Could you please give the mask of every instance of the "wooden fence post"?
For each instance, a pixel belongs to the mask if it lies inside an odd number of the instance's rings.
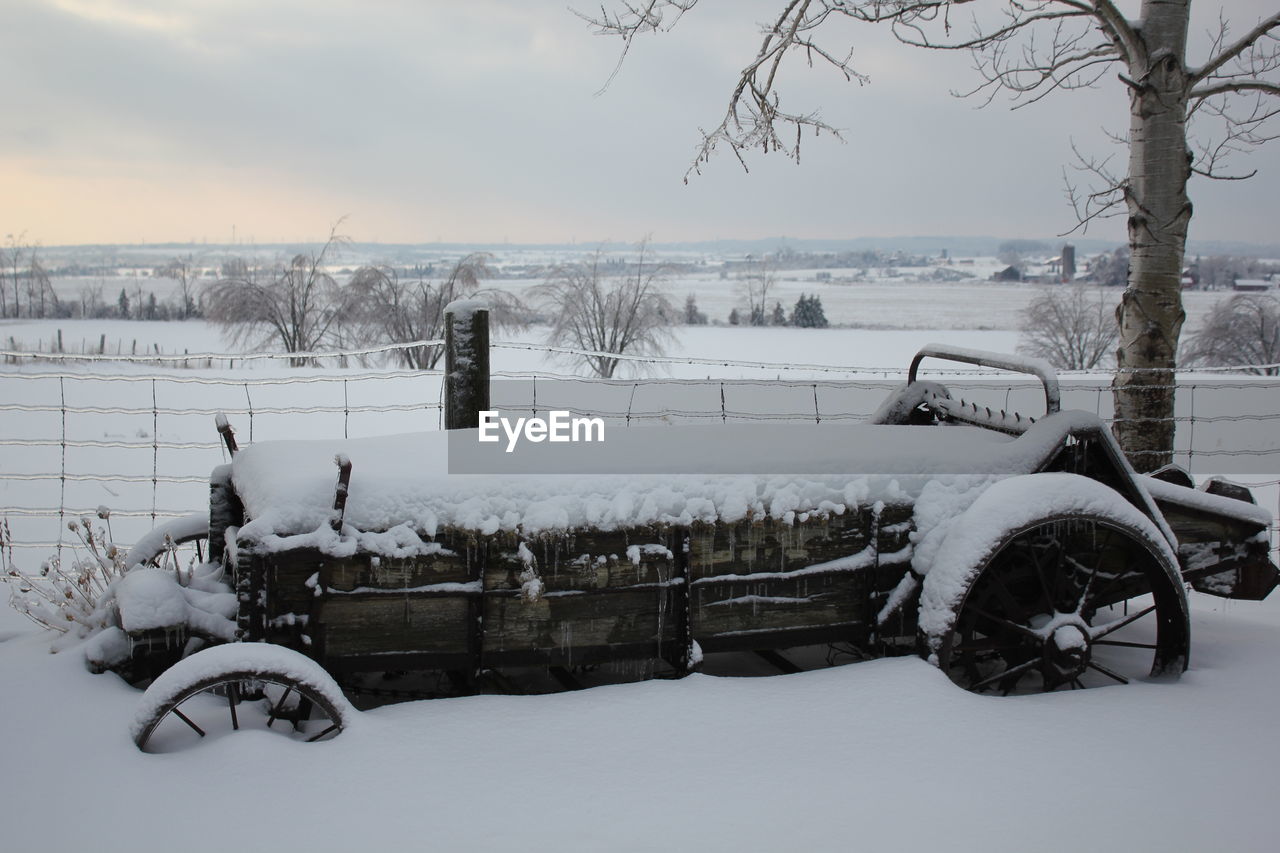
[[[479,300],[457,300],[445,307],[445,343],[444,420],[446,429],[466,429],[477,428],[479,424],[479,412],[490,408],[489,309]]]

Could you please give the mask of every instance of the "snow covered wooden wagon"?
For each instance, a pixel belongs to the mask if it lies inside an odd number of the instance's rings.
[[[608,474],[589,452],[565,458],[558,474],[449,474],[446,443],[468,434],[432,433],[359,440],[262,442],[241,450],[212,475],[207,564],[194,591],[143,572],[119,590],[120,630],[91,648],[99,666],[153,678],[132,733],[146,747],[165,725],[204,733],[187,700],[204,693],[238,726],[237,705],[248,689],[267,696],[268,723],[284,717],[310,739],[339,731],[351,712],[341,689],[400,684],[405,673],[430,674],[454,692],[503,689],[509,672],[533,668],[570,687],[591,667],[618,666],[639,677],[684,675],[715,652],[755,652],[786,666],[777,650],[828,645],[863,658],[919,652],[967,689],[1005,693],[1080,687],[1181,672],[1187,665],[1190,633],[1184,585],[1227,597],[1262,598],[1277,584],[1269,555],[1269,516],[1242,487],[1212,479],[1198,488],[1177,468],[1142,477],[1129,466],[1104,424],[1091,413],[1059,410],[1058,380],[1044,362],[932,345],[917,356],[908,379],[867,422],[853,425],[632,427],[612,430],[605,446]],[[1046,410],[1036,418],[993,410],[954,398],[943,385],[915,376],[927,357],[1031,373],[1042,384]],[[177,536],[205,533],[198,523]],[[303,726],[316,708],[322,721]]]

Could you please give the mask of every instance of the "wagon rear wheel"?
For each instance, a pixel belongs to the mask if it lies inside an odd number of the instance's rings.
[[[1121,684],[1142,676],[1178,672],[1185,666],[1187,639],[1185,612],[1175,570],[1141,533],[1113,520],[1093,517],[1064,517],[1036,523],[1011,532],[973,579],[938,650],[938,665],[958,684],[974,692],[1021,693]]]
[[[283,647],[256,643],[236,643],[204,650],[177,663],[154,681],[144,694],[131,731],[135,744],[144,751],[165,752],[188,748],[208,736],[253,729],[278,731],[300,741],[313,742],[333,738],[344,729],[354,711],[330,676],[313,660]]]
[[[168,563],[170,568],[180,568],[188,562],[203,563],[208,555],[209,520],[207,513],[195,513],[173,519],[155,527],[141,538],[126,555],[125,564],[128,569],[138,565],[161,566]]]

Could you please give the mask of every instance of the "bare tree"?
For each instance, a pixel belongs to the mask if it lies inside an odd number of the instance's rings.
[[[1271,295],[1260,293],[1238,293],[1217,303],[1210,312],[1201,328],[1190,335],[1183,356],[1187,364],[1204,366],[1242,366],[1251,374],[1280,376],[1280,300]]]
[[[743,279],[748,306],[748,323],[753,326],[769,325],[769,317],[766,310],[769,293],[775,283],[776,277],[768,257],[763,257],[757,260],[748,259],[748,267]]]
[[[407,343],[415,341],[442,339],[444,334],[444,309],[453,300],[465,298],[481,298],[489,305],[491,322],[498,328],[524,325],[524,306],[515,296],[500,290],[480,287],[482,281],[494,274],[489,253],[471,253],[458,260],[443,281],[433,282],[423,279],[402,282],[396,270],[383,266],[366,266],[355,271],[349,285],[358,322],[374,337],[386,343]],[[414,369],[435,369],[444,349],[438,346],[423,346],[398,350],[398,356],[405,366]]]
[[[536,292],[552,306],[555,313],[549,337],[550,344],[590,351],[576,358],[603,378],[612,378],[621,360],[612,356],[624,354],[660,354],[671,335],[670,327],[678,315],[663,291],[666,274],[664,267],[648,258],[647,242],[640,242],[636,263],[623,276],[607,279],[603,276],[601,251],[597,250],[587,262],[558,267]]]
[[[155,269],[155,275],[175,280],[179,286],[177,315],[180,320],[200,316],[197,288],[199,271],[189,253],[185,258],[175,257],[161,267]]]
[[[10,316],[6,295],[6,277],[12,290],[12,317],[20,317],[20,289],[21,269],[28,248],[25,241],[25,232],[16,235],[10,234],[6,235],[5,244],[0,250],[0,317]]]
[[[233,342],[260,348],[278,343],[288,354],[314,351],[322,345],[348,306],[346,294],[325,267],[331,256],[345,240],[337,234],[336,224],[321,249],[311,254],[299,254],[286,264],[277,264],[265,270],[251,264],[240,262],[227,267],[234,274],[217,280],[206,292],[205,314],[209,319],[221,325]],[[307,358],[290,359],[292,367],[307,364]]]
[[[1205,61],[1189,65],[1186,53],[1191,0],[1141,0],[1138,20],[1127,19],[1114,0],[906,0],[779,0],[780,12],[764,29],[760,49],[740,74],[720,123],[704,135],[686,180],[722,145],[740,160],[748,149],[779,150],[798,160],[804,132],[840,134],[813,112],[784,110],[777,89],[778,74],[788,54],[830,67],[849,81],[868,82],[851,64],[852,51],[830,48],[817,39],[830,19],[841,18],[888,26],[899,41],[914,47],[971,52],[980,80],[968,93],[990,101],[1002,91],[1011,94],[1016,109],[1058,91],[1091,87],[1113,71],[1129,93],[1128,160],[1124,175],[1113,175],[1105,161],[1083,159],[1078,166],[1101,183],[1070,194],[1080,225],[1118,212],[1126,214],[1132,259],[1127,288],[1116,314],[1120,330],[1114,391],[1118,438],[1137,467],[1150,471],[1171,459],[1173,436],[1173,369],[1184,315],[1179,281],[1191,212],[1186,184],[1193,173],[1215,178],[1245,177],[1227,172],[1229,156],[1273,138],[1267,131],[1280,91],[1280,11],[1260,19],[1235,38],[1223,16]],[[623,0],[595,15],[583,15],[600,33],[623,37],[622,62],[638,34],[670,30],[699,0]],[[955,26],[959,6],[970,6],[1001,17],[974,19],[972,29]],[[1188,137],[1188,122],[1194,119],[1207,128],[1204,136]]]
[[[43,318],[51,313],[55,315],[59,312],[59,302],[53,287],[47,270],[38,258],[38,248],[32,247],[29,252],[28,268],[26,273],[27,309],[28,316]]]
[[[1023,310],[1019,351],[1047,360],[1056,367],[1071,370],[1086,370],[1095,368],[1111,354],[1118,334],[1113,311],[1100,294],[1081,283],[1048,287]]]

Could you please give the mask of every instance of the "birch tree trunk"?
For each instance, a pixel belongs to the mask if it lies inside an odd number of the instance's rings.
[[[1117,311],[1119,343],[1113,389],[1116,420],[1113,432],[1138,471],[1151,471],[1171,461],[1174,435],[1174,370],[1179,338],[1184,319],[1180,281],[1188,224],[1193,210],[1186,191],[1192,160],[1186,137],[1188,77],[1184,59],[1190,0],[1142,0],[1142,26],[1134,28],[1142,48],[1128,67],[1131,105],[1129,174],[1125,192],[1131,260],[1127,287]]]

